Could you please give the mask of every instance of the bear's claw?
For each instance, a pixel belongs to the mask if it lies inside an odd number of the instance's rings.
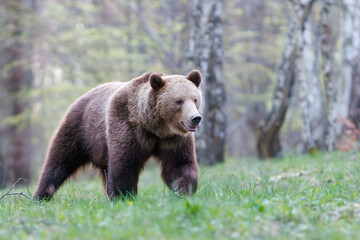
[[[177,196],[181,197],[182,195],[180,188],[180,186],[178,186],[172,189],[172,190]]]

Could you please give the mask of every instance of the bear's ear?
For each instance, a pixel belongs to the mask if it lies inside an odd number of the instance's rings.
[[[201,82],[202,77],[200,71],[196,70],[192,70],[187,76],[186,78],[191,81],[192,81],[198,88]]]
[[[163,79],[160,74],[156,73],[152,73],[150,76],[150,84],[152,88],[156,91],[160,89],[165,86],[165,82],[166,83]]]

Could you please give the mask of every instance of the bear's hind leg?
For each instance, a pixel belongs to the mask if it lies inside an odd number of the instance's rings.
[[[35,194],[34,195],[34,199],[39,200],[49,200],[53,196],[56,191],[70,175],[74,174],[79,168],[85,165],[89,162],[89,157],[85,150],[78,144],[71,144],[70,140],[69,142],[63,141],[59,142],[57,139],[65,140],[57,135],[50,148],[48,155],[40,180]]]

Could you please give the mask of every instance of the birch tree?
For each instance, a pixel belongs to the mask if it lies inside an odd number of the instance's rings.
[[[197,155],[199,163],[212,164],[224,161],[225,130],[226,118],[224,110],[225,96],[225,92],[222,74],[223,55],[222,38],[223,31],[221,18],[222,12],[222,0],[193,0],[192,18],[192,22],[189,39],[189,51],[188,53],[189,65],[188,69],[192,68],[196,68],[200,70],[202,74],[202,81],[201,86],[203,94],[203,102],[201,112],[204,120],[197,135]]]
[[[290,25],[286,40],[285,47],[282,58],[281,64],[278,70],[277,77],[277,84],[272,102],[272,107],[265,120],[261,125],[259,129],[259,133],[257,143],[258,156],[262,159],[276,157],[280,157],[282,153],[280,138],[280,131],[284,121],[289,103],[293,92],[296,72],[301,81],[305,81],[304,70],[302,69],[303,53],[303,32],[304,26],[308,18],[312,5],[314,1],[310,0],[306,1],[290,0],[295,13]],[[310,124],[306,122],[306,127]],[[296,70],[294,66],[298,66]]]
[[[313,71],[314,61],[311,36],[312,36],[311,27],[311,19],[310,15],[312,6],[315,1],[311,0],[304,1],[292,0],[291,2],[294,8],[296,28],[295,29],[295,35],[297,39],[297,50],[295,66],[295,72],[296,78],[299,83],[300,113],[302,124],[302,140],[304,145],[304,149],[306,152],[316,147],[317,136],[313,134],[321,117],[321,93],[319,81]]]
[[[336,88],[337,92],[338,110],[338,117],[348,118],[349,114],[350,97],[352,88],[357,86],[353,86],[354,68],[354,63],[359,53],[359,46],[360,48],[359,39],[359,29],[357,25],[359,24],[359,7],[356,0],[343,0],[342,3],[341,25],[340,34],[340,40],[341,68],[341,77],[337,83]],[[336,128],[336,134],[341,136],[342,130],[342,123],[338,120]]]
[[[360,4],[355,4],[350,7],[350,3],[347,8],[352,10],[352,23],[353,27],[351,32],[353,33],[352,38],[353,50],[355,55],[352,61],[352,82],[350,102],[349,113],[349,117],[359,130],[360,128]]]
[[[320,21],[322,26],[321,47],[322,55],[322,67],[323,77],[325,85],[326,98],[327,106],[327,125],[325,137],[325,145],[327,150],[331,151],[335,149],[336,135],[336,128],[338,120],[338,115],[336,106],[337,98],[336,100],[335,84],[334,80],[332,76],[332,67],[333,63],[331,47],[330,41],[331,39],[331,35],[330,16],[331,10],[332,0],[324,0],[323,3],[321,13],[321,17]]]

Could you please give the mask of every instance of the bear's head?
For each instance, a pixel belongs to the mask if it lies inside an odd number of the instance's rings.
[[[166,126],[167,131],[167,135],[185,135],[191,132],[195,132],[197,129],[201,121],[201,116],[199,112],[201,101],[201,92],[200,90],[201,74],[198,70],[192,70],[187,76],[173,75],[163,76],[157,73],[152,73],[149,78],[152,90],[155,95],[155,108],[157,112],[157,115]]]

